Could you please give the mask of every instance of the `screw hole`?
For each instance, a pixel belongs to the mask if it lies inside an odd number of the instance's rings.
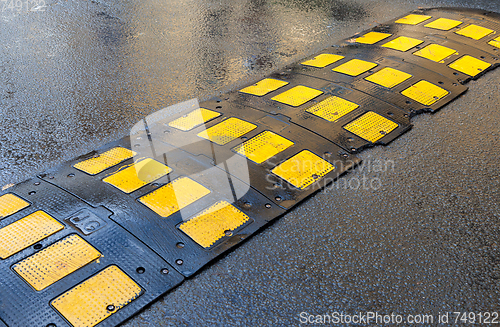
[[[152,183],[151,185],[154,187],[158,187],[159,185],[159,183]]]
[[[145,268],[143,267],[138,267],[136,270],[137,273],[140,274],[144,274],[145,272]],[[112,311],[111,309],[110,311]]]
[[[247,137],[243,136],[242,135],[241,140],[243,140],[244,141],[248,139]]]
[[[453,86],[457,86],[458,84],[457,83],[453,83]]]
[[[183,260],[179,259],[177,261],[176,259],[176,264],[180,266],[181,265],[183,265]]]
[[[480,56],[481,59],[485,59],[485,56]]]
[[[36,194],[36,191],[31,191],[27,194],[32,195]]]
[[[216,106],[216,109],[222,109],[222,106]]]
[[[269,209],[270,207],[271,209],[271,204],[267,203],[269,204],[265,204],[265,207]]]
[[[47,327],[57,327],[56,324],[50,323],[45,326]]]
[[[170,130],[165,130],[164,133],[166,134],[170,133]]]
[[[333,153],[326,151],[328,152],[324,152],[324,155],[327,156],[331,156],[332,154]]]
[[[161,274],[165,275],[169,274],[169,270],[166,268],[164,268],[160,270]]]
[[[134,147],[140,147],[142,145],[138,144],[135,144]]]
[[[456,72],[454,72],[453,75],[460,75]]]
[[[34,184],[35,186],[39,186],[40,184],[40,182],[35,182]]]
[[[388,112],[387,115],[389,116],[393,116],[393,113],[392,112]]]
[[[441,85],[445,83],[441,82],[443,81],[439,81],[438,84],[442,84]]]
[[[411,104],[411,101],[405,101],[406,104]]]
[[[220,100],[216,100],[217,103],[220,103],[222,101]]]
[[[280,201],[283,199],[279,196],[278,196],[274,198],[276,199],[275,200],[279,202]]]
[[[176,245],[177,248],[181,249],[185,247],[185,244],[182,242],[178,242]]]
[[[43,245],[41,244],[37,244],[32,247],[36,250],[38,250],[42,249]]]
[[[349,137],[348,136],[347,141],[351,142],[355,140],[351,137]]]
[[[224,231],[225,236],[228,237],[232,236],[233,235],[232,231],[228,230]]]
[[[108,305],[106,308],[107,311],[115,311],[116,307],[113,305]]]
[[[319,177],[319,175],[315,174],[313,174],[312,177],[314,179],[318,179]]]
[[[73,173],[71,173],[66,176],[70,178],[71,178],[75,176],[75,174]]]

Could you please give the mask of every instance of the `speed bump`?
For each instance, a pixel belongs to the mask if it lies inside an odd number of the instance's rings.
[[[246,134],[257,127],[253,124],[234,117],[231,117],[226,120],[199,133],[198,134],[199,137],[209,140],[219,145],[224,145]]]
[[[398,24],[416,25],[425,21],[431,18],[432,18],[432,16],[424,15],[411,14],[394,21]]]
[[[352,76],[357,76],[370,70],[371,69],[376,67],[378,65],[375,63],[357,59],[353,59],[332,69],[333,71]]]
[[[308,108],[306,111],[324,119],[328,121],[333,122],[339,119],[345,115],[358,108],[359,105],[350,101],[341,98],[336,96],[332,96]]]
[[[417,39],[403,36],[401,36],[388,42],[382,45],[382,47],[393,49],[404,52],[409,50],[423,43],[425,41]]]
[[[466,55],[459,59],[448,65],[451,68],[471,76],[475,77],[490,68],[491,64],[471,56]]]
[[[500,48],[500,37],[498,37],[494,39],[487,43],[490,45],[497,48]]]
[[[427,81],[423,80],[413,85],[406,89],[401,92],[403,95],[424,105],[429,106],[435,103],[445,96],[449,94],[449,92]]]
[[[441,62],[452,55],[457,53],[457,51],[437,44],[431,44],[420,50],[413,53],[414,55],[428,59],[437,62]]]
[[[311,88],[305,86],[299,85],[288,90],[273,97],[272,100],[296,107],[301,105],[317,97],[323,93],[322,91]]]
[[[320,68],[322,68],[332,64],[344,58],[345,57],[333,54],[320,54],[309,60],[305,61],[301,63],[303,65],[315,67]]]
[[[131,158],[135,155],[134,151],[121,147],[115,147],[101,154],[97,155],[93,155],[92,158],[76,163],[74,167],[78,169],[91,175],[95,175],[124,161]]]
[[[376,113],[372,112],[368,112],[345,126],[344,128],[354,134],[373,143],[377,142],[379,140],[384,136],[388,134],[395,129],[399,125],[386,118]]]
[[[366,80],[374,83],[388,88],[392,88],[398,85],[411,78],[413,75],[388,67],[386,67],[365,78]]]
[[[30,204],[24,200],[13,194],[6,194],[2,196],[0,196],[0,219],[2,219],[11,215],[29,206]]]
[[[221,113],[203,108],[201,108],[190,112],[183,116],[169,123],[169,126],[176,128],[183,131],[188,131],[209,121],[221,115],[219,114]]]
[[[374,44],[391,36],[392,34],[387,33],[373,32],[369,32],[360,37],[359,37],[354,40],[358,43],[367,44]]]
[[[243,156],[247,157],[248,159],[260,164],[293,145],[293,142],[271,131],[265,131],[234,148],[234,151]]]
[[[258,96],[263,96],[284,86],[288,84],[287,83],[276,79],[267,78],[265,79],[260,81],[256,83],[241,90],[239,91],[246,93],[247,93]]]
[[[462,35],[469,38],[476,40],[479,40],[495,32],[494,31],[494,30],[480,26],[472,24],[468,26],[455,32],[457,33],[456,34]]]
[[[458,26],[462,24],[464,22],[460,21],[446,18],[439,18],[425,25],[425,27],[440,30],[447,31]]]

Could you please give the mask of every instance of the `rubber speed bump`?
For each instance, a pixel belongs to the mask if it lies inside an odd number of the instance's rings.
[[[425,25],[425,27],[441,30],[446,31],[450,30],[462,24],[462,21],[444,18],[439,18]]]
[[[471,56],[466,55],[459,59],[448,65],[451,68],[471,76],[474,77],[491,67],[491,64],[488,63],[479,59],[477,59]]]
[[[110,184],[125,193],[130,193],[137,190],[146,185],[166,175],[172,171],[172,169],[157,161],[150,158],[145,159],[137,162],[132,165],[120,170],[117,172],[103,179],[103,182]]]
[[[303,65],[321,68],[325,67],[340,60],[344,58],[345,57],[333,54],[320,54],[310,60],[305,61],[301,63]]]
[[[328,121],[333,122],[356,109],[360,106],[355,103],[349,101],[336,96],[332,96],[306,109],[306,112],[308,112],[324,119]]]
[[[417,39],[407,37],[403,36],[401,36],[384,44],[381,46],[383,47],[392,49],[405,52],[415,47],[424,42],[424,41]]]
[[[369,44],[374,44],[387,38],[393,35],[388,33],[373,32],[369,32],[362,36],[355,39],[356,43]]]
[[[24,200],[13,194],[8,193],[2,196],[0,196],[0,220],[13,214],[29,206],[30,206],[30,204]]]
[[[5,259],[32,245],[61,230],[65,227],[46,213],[42,211],[37,211],[15,222],[0,229],[0,258]]]
[[[494,39],[489,42],[488,44],[497,48],[500,48],[500,37],[498,37]]]
[[[416,25],[421,23],[433,17],[431,16],[423,15],[411,14],[395,21],[395,23],[399,24]]]
[[[286,104],[294,107],[299,106],[317,97],[323,93],[323,92],[306,86],[298,85],[284,92],[273,97],[272,100]]]
[[[59,313],[75,327],[90,327],[95,326],[121,309],[140,296],[142,292],[141,287],[116,266],[111,266],[53,300],[51,304]]]
[[[237,118],[231,117],[218,124],[207,129],[197,134],[200,137],[209,140],[219,145],[224,145],[242,136],[255,129],[257,126],[253,124]]]
[[[293,142],[277,134],[270,131],[265,131],[247,141],[240,145],[234,148],[234,151],[241,155],[246,157],[251,160],[259,164],[269,159],[288,148],[294,144]]]
[[[82,267],[98,259],[101,255],[97,250],[77,235],[73,234],[18,263],[13,266],[13,270],[15,271],[35,289],[39,292],[72,273]]]
[[[269,78],[267,78],[260,81],[253,85],[247,87],[240,90],[240,92],[246,93],[258,96],[263,96],[284,86],[288,84],[288,82],[278,80]]]
[[[179,228],[197,243],[205,248],[209,248],[219,240],[226,236],[230,236],[237,228],[249,221],[249,217],[245,214],[226,201],[220,201],[194,217],[179,226]]]
[[[357,76],[370,70],[374,68],[379,65],[378,64],[357,59],[353,59],[331,70],[341,73],[352,76]]]
[[[121,147],[115,147],[101,154],[96,155],[92,158],[75,164],[73,167],[84,172],[91,175],[95,175],[124,161],[133,157],[136,153],[128,149]]]
[[[431,44],[420,50],[413,53],[414,55],[428,59],[436,62],[440,62],[445,59],[456,53],[456,51],[452,49],[436,44]]]
[[[182,131],[188,131],[209,121],[221,115],[220,113],[211,110],[200,108],[189,113],[184,116],[177,119],[167,124],[171,127],[178,129]]]
[[[480,26],[472,24],[459,30],[455,33],[475,40],[479,40],[494,32],[493,30]]]
[[[181,177],[168,184],[159,188],[148,194],[140,198],[139,201],[162,217],[166,218],[198,200],[210,193],[209,189],[187,177]]]
[[[389,133],[398,127],[398,124],[374,112],[369,112],[343,127],[350,132],[370,142],[375,143]]]
[[[423,80],[400,92],[405,96],[418,102],[424,105],[431,105],[438,101],[444,97],[449,94],[449,92],[427,81]]]
[[[367,80],[374,83],[385,87],[390,88],[394,87],[411,78],[412,75],[392,68],[386,67],[375,73],[365,78]]]

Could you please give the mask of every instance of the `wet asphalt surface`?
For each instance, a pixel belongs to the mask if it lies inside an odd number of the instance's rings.
[[[317,194],[127,322],[124,326],[299,325],[299,313],[323,314],[335,311],[348,313],[376,311],[382,314],[434,314],[447,311],[500,311],[500,150],[500,86],[498,69],[469,84],[470,91],[434,115],[424,114],[413,119],[414,128],[389,146],[370,149],[358,154],[366,163],[325,191]],[[251,82],[355,33],[419,7],[446,6],[464,6],[500,11],[500,1],[414,1],[348,0],[205,1],[61,1],[42,0],[23,4],[19,9],[1,1],[0,24],[0,185],[19,182],[39,172],[128,134],[130,128],[141,118],[169,105],[195,97],[203,100]],[[363,180],[377,186],[377,190],[362,186]]]

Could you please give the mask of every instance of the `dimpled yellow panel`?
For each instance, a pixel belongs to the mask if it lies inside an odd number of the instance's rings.
[[[317,56],[310,60],[305,61],[300,64],[310,66],[321,68],[325,67],[340,60],[344,58],[344,56],[342,56],[334,54],[321,54]]]
[[[375,73],[365,78],[365,79],[369,81],[380,85],[389,88],[391,88],[407,80],[413,76],[409,74],[389,67],[386,67]]]
[[[425,105],[431,105],[438,101],[449,93],[449,92],[444,89],[424,80],[422,80],[401,92],[405,96],[418,102]]]
[[[409,50],[414,47],[424,42],[424,41],[412,38],[401,36],[382,45],[382,47],[390,48],[396,50],[404,52]]]
[[[400,19],[395,21],[395,22],[399,24],[416,25],[431,18],[432,18],[432,16],[422,15],[410,14]]]
[[[369,44],[374,44],[391,36],[392,36],[392,34],[376,32],[370,32],[360,37],[355,39],[356,43]]]
[[[353,59],[331,70],[333,70],[333,71],[345,74],[352,76],[357,76],[369,70],[378,66],[377,64],[357,59]]]
[[[34,288],[38,291],[42,290],[84,266],[99,258],[101,255],[97,250],[77,235],[71,235],[14,265],[13,269]]]
[[[475,58],[467,55],[463,57],[450,64],[449,67],[456,70],[471,76],[475,76],[489,68],[491,64],[481,60]]]
[[[272,169],[272,173],[280,177],[299,189],[304,189],[312,184],[319,179],[335,169],[333,165],[308,150],[304,150],[285,161],[278,166]]]
[[[456,53],[456,51],[452,49],[440,45],[434,44],[430,44],[422,49],[413,53],[414,55],[418,56],[437,62],[439,62]]]
[[[17,212],[29,206],[30,206],[30,204],[22,199],[10,193],[0,196],[0,220]]]
[[[255,125],[237,118],[231,117],[218,124],[211,127],[206,130],[199,133],[198,134],[199,137],[204,138],[213,142],[219,145],[224,145],[234,140],[255,129],[257,126]]]
[[[0,229],[0,258],[5,259],[22,250],[63,229],[64,229],[64,226],[46,213],[42,211],[37,211]]]
[[[74,167],[75,168],[91,175],[95,175],[109,168],[118,164],[123,161],[133,157],[136,153],[128,149],[121,147],[115,147],[103,153],[92,158],[75,164]]]
[[[299,85],[292,88],[272,98],[273,100],[292,106],[299,106],[315,98],[323,93],[323,92],[315,89]]]
[[[495,47],[500,48],[500,37],[498,37],[488,43],[489,44]]]
[[[370,142],[374,143],[385,136],[398,127],[398,124],[374,112],[370,111],[343,127],[350,132]]]
[[[471,38],[475,40],[479,40],[484,37],[494,32],[493,30],[476,25],[473,25],[473,24],[459,30],[454,33],[461,35]]]
[[[260,81],[253,85],[247,87],[240,90],[240,92],[258,96],[263,96],[284,86],[290,83],[287,82],[278,80],[270,78],[267,78]]]
[[[166,218],[171,215],[210,193],[210,190],[209,190],[200,184],[187,177],[181,177],[168,184],[159,188],[152,192],[140,198],[139,201],[161,216]]]
[[[234,151],[238,153],[259,164],[265,161],[288,148],[294,144],[294,143],[283,137],[279,135],[269,131],[265,131],[247,141],[240,145],[234,148]]]
[[[248,221],[249,217],[229,203],[225,201],[220,201],[210,207],[186,222],[181,224],[179,228],[197,243],[205,248],[211,247],[215,242],[224,237],[227,233],[231,233],[236,229]]]
[[[137,162],[103,179],[103,182],[107,183],[126,193],[130,193],[159,178],[170,173],[172,169],[157,161],[150,158],[145,159]]]
[[[438,18],[436,20],[425,25],[425,27],[441,30],[445,30],[446,31],[458,26],[463,23],[460,21],[444,18]]]
[[[333,122],[335,121],[359,107],[359,105],[336,96],[332,96],[308,108],[306,111],[310,113],[320,117],[328,121]]]
[[[210,110],[202,108],[193,111],[167,124],[171,127],[184,131],[188,131],[215,118],[221,115],[220,113]]]
[[[116,266],[109,267],[53,300],[51,304],[59,313],[75,327],[91,327],[96,325],[116,312],[140,296],[142,292],[142,288]]]

